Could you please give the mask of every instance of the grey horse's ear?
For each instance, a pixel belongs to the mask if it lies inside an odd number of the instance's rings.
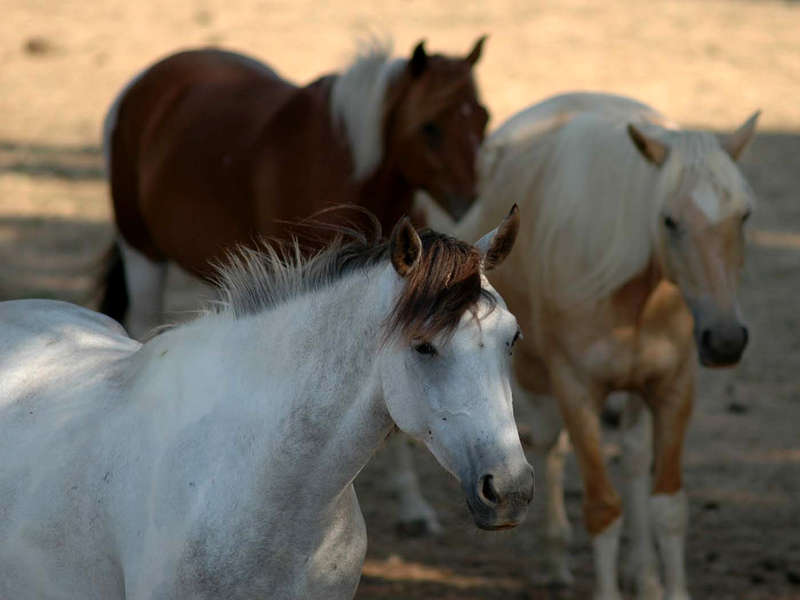
[[[761,111],[757,110],[733,133],[719,136],[720,143],[724,150],[730,155],[733,160],[738,160],[740,156],[751,140],[755,132],[757,121],[760,115]]]
[[[392,264],[397,273],[402,277],[406,277],[418,265],[422,252],[422,244],[419,236],[410,221],[408,217],[403,217],[395,226],[392,232],[390,240],[390,255]]]
[[[502,263],[512,250],[519,228],[519,209],[515,203],[508,214],[497,228],[483,236],[475,245],[482,257],[482,263],[484,271],[489,271]]]
[[[638,127],[630,122],[627,127],[628,134],[636,147],[645,159],[654,164],[660,166],[664,163],[669,153],[669,146],[665,143],[651,135],[646,134]]]
[[[488,36],[487,35],[483,35],[475,42],[474,46],[465,59],[472,67],[479,61],[482,53],[483,46]]]

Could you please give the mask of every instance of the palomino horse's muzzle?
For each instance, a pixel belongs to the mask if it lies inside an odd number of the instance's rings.
[[[465,482],[464,489],[467,500],[467,504],[477,526],[485,530],[498,530],[516,527],[525,517],[529,506],[534,494],[534,480],[532,467],[526,464],[521,473],[513,478],[498,477],[492,474],[485,474],[473,481],[471,485]]]
[[[714,323],[711,326],[700,328],[695,331],[695,336],[698,349],[698,353],[701,364],[708,367],[721,367],[730,366],[738,363],[748,342],[749,336],[747,327],[736,321]]]

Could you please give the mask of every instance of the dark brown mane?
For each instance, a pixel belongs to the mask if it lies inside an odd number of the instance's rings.
[[[387,324],[387,335],[400,334],[407,340],[427,340],[438,334],[450,335],[456,328],[465,311],[474,311],[482,297],[492,305],[495,298],[481,287],[481,256],[473,246],[441,233],[427,229],[419,232],[423,250],[419,263],[409,275]]]
[[[217,283],[223,295],[222,310],[230,310],[236,318],[258,313],[302,295],[320,290],[354,272],[372,267],[389,259],[389,242],[382,239],[380,225],[374,220],[372,231],[366,232],[341,227],[335,240],[326,249],[306,259],[297,242],[265,244],[256,249],[242,248],[231,254],[225,265],[218,269]],[[466,310],[475,312],[481,297],[493,305],[494,297],[483,289],[481,283],[481,257],[474,247],[449,236],[430,230],[423,230],[419,232],[423,250],[419,264],[407,277],[403,288],[385,323],[386,339],[398,335],[405,340],[429,339],[438,334],[452,334]]]

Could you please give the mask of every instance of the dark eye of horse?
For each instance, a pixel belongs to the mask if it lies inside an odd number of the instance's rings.
[[[423,342],[414,346],[414,350],[420,354],[425,355],[433,356],[438,353],[435,347],[431,344],[427,342]]]
[[[431,149],[436,149],[441,145],[442,139],[442,131],[439,126],[432,122],[427,122],[422,126],[421,130],[426,142]]]
[[[674,233],[678,231],[678,223],[674,219],[669,216],[664,216],[664,224],[667,229]]]
[[[742,223],[746,222],[750,217],[751,216],[751,212],[752,211],[748,210],[743,214],[741,221],[742,219]]]
[[[508,345],[509,350],[509,354],[511,354],[514,346],[518,340],[522,338],[521,330],[517,330],[512,340]]]

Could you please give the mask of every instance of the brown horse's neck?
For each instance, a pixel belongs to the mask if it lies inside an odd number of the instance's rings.
[[[388,233],[400,218],[410,214],[415,190],[400,172],[389,164],[382,163],[375,172],[369,175],[359,187],[359,199],[358,204],[372,212],[381,223],[384,232]]]
[[[379,220],[384,231],[388,233],[400,218],[411,213],[415,189],[408,181],[397,166],[395,161],[384,153],[374,171],[366,175],[362,181],[352,181],[356,197],[349,201],[371,211]],[[330,133],[346,153],[348,160],[349,172],[353,173],[355,168],[353,144],[345,132],[343,124],[334,122],[334,118],[329,108]],[[326,98],[328,106],[330,106],[331,92],[336,78],[334,74],[316,80],[309,87],[317,87]]]

